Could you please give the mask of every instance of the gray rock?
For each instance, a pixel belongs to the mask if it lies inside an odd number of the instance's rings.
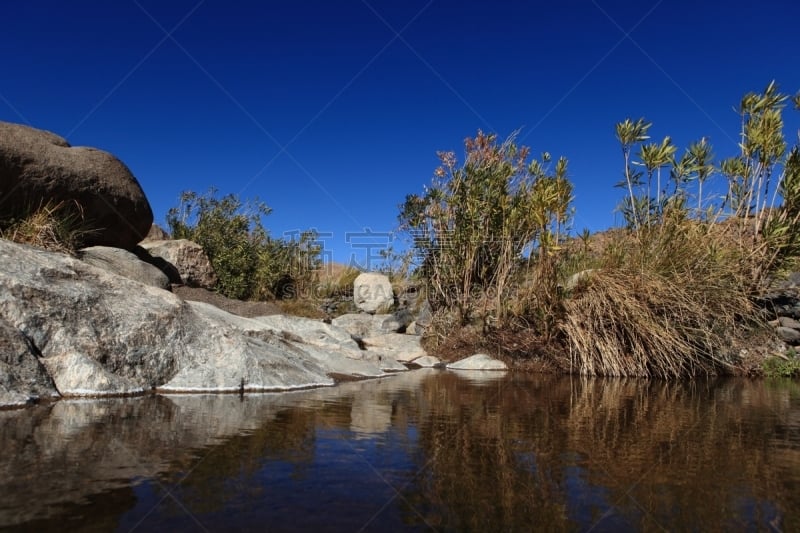
[[[409,325],[414,321],[414,316],[406,309],[401,309],[387,316],[380,324],[380,330],[385,333],[405,333]]]
[[[22,333],[0,317],[0,406],[23,406],[40,399],[59,397],[54,384],[41,364],[28,341]]]
[[[144,239],[144,241],[169,240],[170,236],[165,230],[158,225],[154,223],[151,227]]]
[[[305,360],[315,362],[324,368],[325,378],[329,373],[368,377],[376,377],[384,375],[381,366],[362,352],[346,332],[312,319],[280,315],[252,318],[239,317],[218,309],[211,305],[197,302],[189,302],[190,306],[196,311],[218,323],[223,323],[250,338],[254,338],[269,343],[280,341],[285,345],[283,349],[290,351],[286,356],[289,360],[298,356]],[[288,387],[272,386],[263,388],[279,389]]]
[[[439,366],[443,363],[441,360],[435,356],[425,355],[409,361],[413,364],[425,368],[431,368]]]
[[[782,317],[784,316],[778,318],[779,327],[780,326],[797,330],[800,330],[800,322],[792,318],[788,317]]]
[[[300,317],[291,317],[284,315],[259,316],[254,319],[267,329],[273,332],[294,337],[304,343],[322,347],[344,348],[359,351],[359,346],[348,331],[332,324],[327,324],[319,320]]]
[[[282,390],[332,384],[331,373],[371,376],[381,375],[380,368],[357,350],[349,348],[319,347],[271,330],[264,323],[230,314],[209,305],[184,302],[173,294],[108,272],[72,257],[0,240],[0,315],[15,329],[22,332],[65,393],[80,395],[124,394],[154,388],[165,391]],[[10,392],[23,394],[24,387],[15,387]]]
[[[394,296],[392,287],[388,277],[382,274],[369,272],[366,272],[359,275],[354,281],[354,292],[353,296],[355,305],[361,310],[370,313],[374,313],[384,308],[387,308],[394,303]]]
[[[780,326],[775,330],[779,338],[788,344],[792,345],[796,345],[800,344],[800,331],[788,327]]]
[[[409,328],[407,331],[413,332],[418,335],[423,335],[428,327],[429,327],[433,319],[432,310],[427,299],[422,302],[422,303],[416,317],[413,329]]]
[[[485,354],[476,354],[474,355],[453,363],[448,364],[446,368],[454,370],[507,370],[507,365],[503,362],[493,358]]]
[[[48,203],[57,204],[63,202],[65,207],[77,202],[82,208],[85,224],[90,231],[82,236],[83,246],[100,245],[131,249],[147,234],[153,221],[151,208],[137,180],[123,163],[109,153],[88,147],[71,147],[66,140],[52,133],[22,125],[0,122],[0,202],[4,215],[25,215],[25,210]]]
[[[143,392],[143,388],[124,377],[115,375],[105,368],[98,362],[82,354],[74,353],[65,353],[45,358],[42,361],[60,394],[64,396],[97,396],[135,394]]]
[[[170,288],[170,280],[160,269],[139,259],[135,254],[123,249],[101,246],[95,246],[80,250],[77,257],[90,264],[107,270],[115,274],[120,275],[151,286],[166,289]]]
[[[413,318],[407,310],[400,310],[391,314],[372,314],[361,313],[357,314],[353,313],[342,315],[335,318],[331,321],[334,326],[344,329],[352,336],[358,338],[362,338],[378,336],[383,334],[401,332],[406,331]]]
[[[378,315],[377,319],[372,315],[361,313],[357,314],[353,313],[348,313],[332,319],[331,324],[336,327],[346,330],[352,336],[360,339],[374,335],[379,329],[379,325],[386,315]]]
[[[407,335],[396,333],[390,333],[379,336],[364,338],[363,342],[369,352],[378,353],[384,357],[390,357],[402,363],[412,361],[427,354],[421,345],[421,338],[413,335]]]
[[[176,240],[146,241],[141,243],[140,247],[146,250],[150,255],[162,259],[175,268],[180,277],[179,282],[189,286],[210,289],[216,285],[218,279],[205,252],[199,244],[184,239]],[[167,275],[174,274],[174,271],[165,271]]]

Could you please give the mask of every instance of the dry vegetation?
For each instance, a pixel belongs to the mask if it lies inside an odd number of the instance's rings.
[[[763,321],[752,303],[779,269],[796,262],[800,245],[800,147],[789,147],[784,136],[782,113],[789,99],[771,82],[763,92],[746,94],[740,105],[743,140],[740,153],[718,163],[706,138],[690,144],[681,157],[669,137],[651,143],[645,119],[621,121],[615,128],[623,153],[625,195],[619,207],[627,226],[594,236],[587,233],[567,240],[562,229],[569,225],[571,186],[566,177],[566,159],[550,166],[549,154],[528,163],[529,149],[482,134],[466,141],[465,164],[457,166],[453,154],[440,154],[443,163],[424,196],[408,196],[400,217],[412,236],[419,267],[417,274],[426,280],[435,317],[425,344],[440,355],[479,349],[584,375],[666,377],[732,373],[746,365],[735,350],[762,331]],[[800,106],[800,96],[793,97],[795,107]]]
[[[62,202],[57,203],[49,202],[31,210],[29,215],[19,219],[5,220],[0,223],[0,237],[16,242],[30,245],[45,249],[64,253],[73,254],[80,245],[81,241],[90,231],[84,222],[83,209],[75,202]]]

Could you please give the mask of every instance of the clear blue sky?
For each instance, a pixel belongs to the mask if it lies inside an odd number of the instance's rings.
[[[624,118],[644,116],[653,122],[652,137],[670,135],[681,146],[706,135],[719,155],[734,155],[739,120],[733,110],[745,92],[762,89],[773,78],[790,94],[800,89],[800,2],[788,1],[747,2],[575,0],[544,2],[502,1],[494,2],[353,0],[301,2],[193,0],[29,1],[4,4],[0,49],[0,120],[24,123],[63,135],[74,145],[95,146],[114,153],[128,165],[143,186],[159,224],[182,190],[204,191],[211,187],[246,198],[257,196],[275,210],[264,222],[274,236],[310,227],[329,234],[325,248],[340,262],[365,253],[351,243],[380,242],[382,238],[345,241],[347,234],[368,229],[381,234],[395,229],[398,205],[408,193],[420,192],[437,166],[436,150],[462,151],[462,140],[480,129],[504,136],[521,127],[520,139],[535,151],[567,156],[575,186],[576,228],[602,229],[614,224],[622,165],[613,125]],[[796,114],[788,124],[797,130]]]

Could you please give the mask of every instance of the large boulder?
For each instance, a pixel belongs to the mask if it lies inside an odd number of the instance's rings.
[[[185,302],[172,293],[116,275],[75,258],[0,239],[0,314],[13,330],[22,334],[55,383],[55,388],[68,395],[96,395],[127,394],[150,389],[187,392],[200,391],[284,390],[334,384],[332,375],[383,376],[380,366],[369,360],[365,352],[348,347],[336,348],[335,343],[321,347],[284,332],[292,329],[285,325],[276,326],[230,314],[211,305]],[[10,392],[24,394],[24,386],[12,385]],[[25,360],[23,345],[17,342],[19,357]],[[338,339],[346,340],[346,332],[337,332]],[[20,403],[16,395],[11,403]]]
[[[181,283],[189,286],[210,289],[216,285],[218,279],[209,259],[202,247],[197,243],[184,239],[164,240],[145,241],[141,243],[140,247],[147,251],[151,256],[162,259],[169,265],[174,267],[180,277],[178,280],[170,279],[175,283]],[[174,276],[174,271],[168,269],[165,274]]]
[[[151,208],[137,180],[122,162],[109,153],[90,147],[71,147],[66,140],[52,133],[22,125],[0,122],[0,205],[5,216],[24,216],[31,210],[48,203],[57,204],[62,203],[67,209],[76,203],[81,207],[87,231],[81,239],[84,246],[100,245],[131,249],[147,235],[153,221]]]
[[[357,308],[368,313],[375,313],[381,309],[391,306],[394,302],[394,296],[392,287],[388,277],[382,274],[369,272],[365,272],[356,277],[354,281],[354,302]]]
[[[85,262],[151,286],[166,289],[170,288],[170,280],[159,268],[141,260],[134,254],[124,249],[101,246],[96,246],[81,249],[77,255]]]

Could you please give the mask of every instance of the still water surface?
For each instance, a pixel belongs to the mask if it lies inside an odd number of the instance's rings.
[[[345,383],[336,387],[283,394],[149,397],[103,400],[62,401],[18,411],[0,411],[0,527],[17,530],[146,531],[588,531],[800,531],[800,382],[727,380],[680,383],[633,380],[601,380],[533,375],[419,370],[379,380]]]

